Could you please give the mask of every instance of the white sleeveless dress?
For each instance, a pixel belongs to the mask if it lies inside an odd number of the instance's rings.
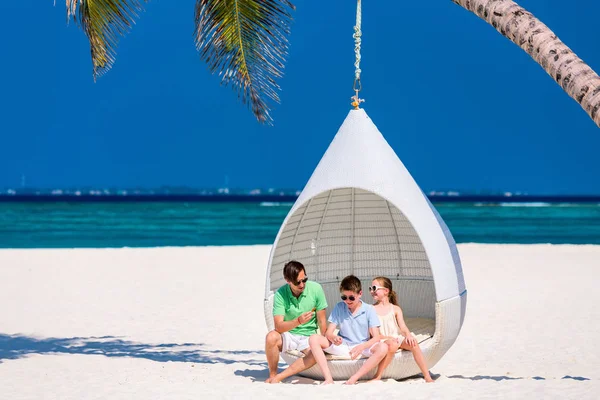
[[[405,338],[400,333],[399,328],[393,306],[390,307],[390,312],[384,315],[378,315],[380,322],[380,332],[381,336],[393,337],[398,339],[398,343],[401,344]],[[389,339],[381,339],[381,343],[382,342]]]

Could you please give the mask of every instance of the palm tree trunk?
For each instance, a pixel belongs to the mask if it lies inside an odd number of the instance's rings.
[[[549,28],[529,12],[511,0],[451,0],[455,3],[472,12],[493,26],[499,32],[529,54],[563,89],[571,97],[584,109],[596,124],[600,128],[600,77],[553,33]]]

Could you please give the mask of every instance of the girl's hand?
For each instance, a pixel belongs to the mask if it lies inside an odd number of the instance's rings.
[[[416,346],[418,343],[415,337],[411,334],[410,334],[406,337],[406,341],[409,346],[412,347]]]

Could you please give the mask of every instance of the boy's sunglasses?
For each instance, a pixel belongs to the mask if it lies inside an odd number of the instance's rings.
[[[296,282],[295,283],[296,286],[298,286],[302,283],[306,283],[308,281],[308,277],[304,277],[306,278],[299,280]]]
[[[356,297],[352,295],[348,296],[344,295],[341,295],[341,299],[344,301],[346,301],[348,299],[351,301],[355,301],[356,299]]]

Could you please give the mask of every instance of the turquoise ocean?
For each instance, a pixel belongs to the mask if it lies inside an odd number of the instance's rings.
[[[0,203],[0,248],[83,248],[236,245],[272,244],[280,226],[293,203],[255,202],[99,202],[32,202]],[[600,244],[600,203],[565,204],[533,203],[484,204],[480,203],[445,202],[435,205],[449,227],[457,243],[507,243]]]

